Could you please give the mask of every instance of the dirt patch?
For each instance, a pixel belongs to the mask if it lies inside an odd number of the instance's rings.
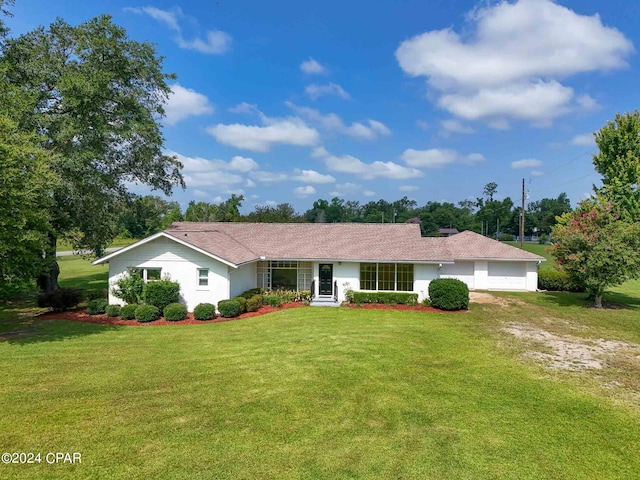
[[[536,342],[550,352],[549,353],[536,350],[529,350],[525,352],[526,356],[537,359],[555,368],[569,370],[600,369],[605,367],[608,359],[622,351],[633,352],[640,355],[640,345],[625,342],[600,339],[588,339],[565,335],[557,335],[542,329],[519,323],[511,323],[502,330],[520,339]]]
[[[516,299],[509,299],[501,297],[496,296],[489,293],[483,292],[478,292],[470,291],[469,296],[470,302],[482,304],[493,304],[505,307],[513,305],[526,305],[526,303],[520,300]]]
[[[124,320],[118,317],[110,317],[106,315],[91,315],[87,314],[85,309],[56,313],[52,312],[43,314],[38,316],[39,319],[48,320],[64,320],[79,321],[96,324],[105,325],[144,326],[157,326],[176,325],[197,324],[226,322],[263,315],[285,309],[296,308],[304,306],[301,302],[284,304],[280,307],[262,306],[257,311],[245,313],[237,317],[231,318],[225,318],[219,316],[212,320],[204,321],[194,319],[193,314],[188,312],[187,319],[180,321],[168,321],[163,318],[152,322],[141,323],[134,320]]]

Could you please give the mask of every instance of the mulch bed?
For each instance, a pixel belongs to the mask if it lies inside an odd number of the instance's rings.
[[[62,320],[79,321],[88,323],[104,325],[149,326],[182,325],[226,322],[263,315],[285,309],[296,308],[305,306],[302,302],[286,303],[280,307],[262,306],[255,312],[249,312],[233,318],[225,318],[219,316],[212,320],[204,321],[194,319],[192,313],[188,313],[187,318],[181,321],[168,321],[163,318],[152,322],[141,323],[135,320],[124,320],[118,317],[110,317],[106,315],[89,315],[84,308],[60,313],[50,312],[45,313],[38,316],[39,319],[48,320]],[[451,312],[436,309],[432,307],[400,305],[368,304],[357,305],[355,304],[343,304],[342,307],[357,309],[386,310],[406,310],[430,312],[443,313],[459,313],[466,312],[466,310]]]
[[[285,304],[278,308],[269,306],[262,306],[257,311],[245,313],[237,317],[231,318],[226,318],[218,316],[215,319],[204,321],[194,319],[192,313],[188,313],[187,318],[181,321],[168,321],[163,318],[152,322],[141,323],[135,320],[124,320],[118,317],[110,317],[106,315],[89,315],[84,308],[60,313],[50,312],[38,316],[39,319],[50,320],[61,320],[79,321],[89,323],[104,325],[145,326],[184,325],[193,324],[220,323],[258,316],[286,309],[302,307],[304,303],[298,302]]]

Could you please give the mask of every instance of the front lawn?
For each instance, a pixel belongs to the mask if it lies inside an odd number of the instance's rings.
[[[1,465],[3,478],[482,478],[578,479],[633,478],[640,469],[640,413],[631,407],[616,404],[573,382],[541,375],[540,367],[516,359],[510,348],[497,348],[492,323],[502,306],[477,304],[471,313],[454,315],[413,312],[302,308],[229,323],[145,328],[109,327],[62,321],[35,321],[35,331],[0,341],[0,451],[82,452],[81,465]]]

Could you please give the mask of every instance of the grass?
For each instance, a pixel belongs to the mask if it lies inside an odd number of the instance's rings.
[[[535,243],[530,243],[525,242],[523,246],[524,246],[524,250],[537,255],[543,256],[547,261],[540,263],[540,270],[553,270],[555,267],[555,260],[552,255],[545,250],[550,246],[548,245],[543,245]],[[503,242],[510,245],[520,248],[520,242]]]
[[[107,248],[116,247],[122,247],[127,246],[139,240],[140,239],[133,239],[117,237],[107,246]],[[63,239],[59,239],[57,245],[57,252],[68,251],[72,251],[73,249],[72,245],[67,241]]]
[[[0,465],[3,478],[250,478],[611,479],[636,478],[640,467],[640,383],[640,367],[630,359],[620,359],[607,371],[566,374],[546,369],[521,355],[525,345],[501,332],[503,325],[516,321],[542,326],[555,333],[640,343],[639,295],[627,297],[634,302],[618,310],[595,311],[585,308],[584,295],[503,293],[510,305],[473,304],[470,313],[449,315],[403,311],[301,308],[229,323],[162,327],[111,327],[64,321],[29,320],[32,331],[0,340],[0,451],[82,452],[81,465]],[[72,257],[61,264],[65,283],[78,284],[93,271]],[[610,389],[601,385],[615,380],[625,387]],[[611,295],[632,295],[632,287]]]
[[[56,257],[60,268],[59,283],[61,287],[82,288],[88,291],[98,291],[107,289],[108,283],[108,265],[100,265],[94,266],[90,264],[91,260],[87,257],[76,255],[69,255],[71,256]]]

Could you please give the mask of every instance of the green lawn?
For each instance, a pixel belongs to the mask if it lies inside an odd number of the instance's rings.
[[[554,269],[555,264],[555,260],[550,253],[545,250],[550,246],[548,245],[543,245],[535,243],[529,243],[525,242],[523,245],[525,250],[532,253],[545,257],[548,260],[540,264],[540,269],[545,270],[549,269],[550,270]],[[511,245],[520,248],[520,242],[514,242],[503,242]]]
[[[120,247],[127,246],[139,240],[140,239],[132,239],[118,237],[112,241],[107,247]],[[68,251],[72,251],[73,249],[72,245],[67,241],[63,239],[58,241],[57,248],[57,252]]]
[[[639,296],[631,290],[612,294],[630,300],[627,308],[601,311],[586,308],[583,295],[506,293],[498,295],[508,304],[472,304],[470,313],[452,314],[319,308],[305,307],[228,323],[161,327],[109,327],[63,321],[29,321],[30,331],[0,341],[0,450],[4,452],[82,452],[81,465],[0,465],[1,478],[230,478],[247,478],[614,479],[637,479],[640,465],[640,361],[615,357],[611,367],[600,371],[566,372],[551,369],[521,354],[531,346],[502,332],[503,326],[520,321],[559,335],[640,343]],[[79,282],[88,272],[70,260],[60,263],[67,283]]]

